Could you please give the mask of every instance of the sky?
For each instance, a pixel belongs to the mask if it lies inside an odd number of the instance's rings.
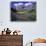
[[[22,6],[26,6],[31,5],[32,7],[32,2],[24,2],[20,1],[22,2],[11,2],[11,7],[14,8],[15,8],[21,5]]]
[[[25,45],[28,42],[32,41],[33,39],[40,37],[42,38],[43,37],[43,38],[46,38],[46,6],[45,5],[46,4],[46,0],[44,0],[42,1],[42,0],[32,0],[37,2],[37,14],[36,15],[37,15],[37,20],[33,22],[33,21],[32,22],[22,22],[20,21],[20,22],[12,22],[10,21],[10,3],[11,1],[15,1],[15,0],[10,0],[8,1],[8,0],[6,0],[4,1],[4,0],[2,1],[2,0],[0,1],[0,32],[2,30],[5,28],[6,29],[8,27],[10,28],[10,30],[14,31],[15,29],[18,29],[21,30],[23,32],[23,44]],[[28,1],[28,0],[25,0],[25,1]],[[21,2],[22,0],[20,0]],[[30,2],[31,0],[29,0]],[[18,0],[17,0],[18,1]],[[24,1],[24,0],[23,0]]]

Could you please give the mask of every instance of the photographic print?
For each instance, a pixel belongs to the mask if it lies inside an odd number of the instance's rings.
[[[36,21],[36,2],[34,1],[29,2],[25,1],[26,2],[21,1],[17,2],[13,1],[13,3],[12,1],[10,7],[11,5],[10,9],[11,7],[11,17],[10,15],[11,21]]]

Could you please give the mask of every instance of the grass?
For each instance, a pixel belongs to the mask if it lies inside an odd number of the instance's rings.
[[[31,11],[30,12],[32,16],[28,18],[31,20],[34,21],[36,20],[36,10],[35,9]]]
[[[30,12],[28,11],[23,11],[19,12],[15,12],[18,14],[30,14]]]
[[[30,14],[35,15],[36,13],[36,11],[34,9],[30,11],[19,11],[18,13],[18,11],[15,13],[20,14]]]

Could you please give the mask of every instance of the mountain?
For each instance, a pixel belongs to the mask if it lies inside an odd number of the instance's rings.
[[[36,39],[34,39],[33,42],[36,43],[46,43],[46,39],[38,38]]]

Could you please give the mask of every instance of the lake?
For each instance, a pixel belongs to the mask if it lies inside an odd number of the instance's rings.
[[[32,43],[32,46],[46,46],[46,43]]]

